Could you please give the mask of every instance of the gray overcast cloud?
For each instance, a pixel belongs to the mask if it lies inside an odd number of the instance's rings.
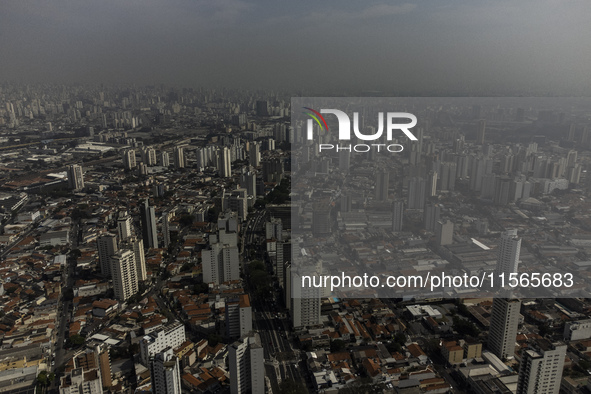
[[[487,91],[537,93],[590,94],[591,37],[591,6],[587,0],[519,0],[515,1],[439,0],[403,1],[399,2],[348,0],[332,1],[154,0],[104,1],[70,0],[46,1],[3,1],[0,8],[0,80],[31,82],[88,82],[225,86],[324,90],[437,91],[468,91],[477,94]]]

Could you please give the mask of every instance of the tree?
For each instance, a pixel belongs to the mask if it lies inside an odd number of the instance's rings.
[[[219,334],[215,333],[213,333],[208,336],[208,345],[212,347],[215,347],[218,343],[222,342],[222,338]]]
[[[479,332],[478,328],[471,322],[467,320],[457,317],[453,317],[453,323],[454,329],[461,335],[466,335],[474,337],[478,336]]]
[[[346,344],[343,340],[339,339],[336,339],[330,342],[330,352],[333,353],[339,352],[345,349],[346,345]]]
[[[78,334],[75,334],[69,337],[71,343],[76,346],[80,346],[80,345],[84,344],[85,340],[86,339],[82,336]]]
[[[186,227],[192,224],[194,219],[193,215],[185,214],[184,215],[183,214],[179,220],[179,223],[184,227]]]
[[[283,380],[279,386],[279,392],[283,394],[306,394],[309,392],[306,388],[301,382],[291,379]]]

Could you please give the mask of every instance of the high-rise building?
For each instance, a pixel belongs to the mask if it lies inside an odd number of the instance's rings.
[[[400,200],[393,202],[392,223],[392,231],[394,232],[398,232],[402,231],[403,222],[404,208],[404,202]]]
[[[270,221],[266,222],[265,227],[265,235],[266,235],[265,239],[274,239],[278,241],[282,241],[282,228],[283,228],[281,219],[277,218],[271,218]]]
[[[150,359],[167,348],[175,348],[182,344],[186,339],[184,324],[176,321],[167,326],[152,332],[144,337],[140,340],[140,359],[143,365],[149,366]]]
[[[376,180],[375,197],[377,201],[385,201],[388,199],[389,185],[389,179],[390,173],[386,170],[382,170],[376,174]]]
[[[330,222],[330,208],[327,203],[315,203],[313,207],[312,225],[312,229],[313,235],[322,236],[330,233],[331,229]]]
[[[436,240],[438,246],[451,245],[453,241],[453,237],[454,225],[452,221],[446,220],[445,222],[440,220],[441,221],[436,222],[435,226]]]
[[[260,146],[258,142],[251,142],[249,148],[249,164],[253,167],[259,167],[260,163],[261,156],[260,153]]]
[[[520,254],[521,240],[517,235],[517,230],[506,230],[501,234],[501,238],[499,243],[497,255],[497,264],[496,269],[498,274],[505,274],[506,281],[508,280],[510,273],[517,273]]]
[[[202,259],[203,281],[206,283],[220,284],[228,281],[237,280],[240,278],[239,271],[239,255],[238,248],[235,246],[224,245],[220,243],[215,243],[210,246],[210,250],[202,250]]]
[[[247,294],[243,294],[233,299],[227,300],[225,306],[225,312],[226,334],[228,338],[233,339],[241,338],[249,333],[252,329],[252,310],[249,297]]]
[[[291,299],[289,300],[290,308],[290,312],[293,328],[299,328],[313,326],[320,324],[321,320],[321,295],[322,289],[311,286],[302,286],[302,274],[296,270],[290,268],[287,274],[290,280],[288,284],[291,294]],[[310,273],[306,272],[306,276]]]
[[[486,121],[484,119],[480,119],[482,120],[479,120],[477,125],[476,140],[476,144],[481,145],[485,144],[484,143],[485,137]]]
[[[247,190],[242,188],[237,188],[228,193],[224,192],[223,197],[223,204],[222,208],[224,211],[229,210],[236,213],[240,220],[245,221],[248,214],[248,199]]]
[[[137,277],[137,281],[143,281],[147,280],[147,274],[145,261],[144,246],[143,239],[139,238],[135,236],[131,236],[124,241],[120,243],[120,249],[125,249],[130,250],[134,253],[136,269]]]
[[[218,152],[218,173],[219,177],[223,178],[227,178],[232,176],[231,165],[231,158],[230,151],[228,147],[222,147]]]
[[[437,195],[437,185],[438,173],[434,171],[432,171],[427,175],[426,184],[426,189],[425,194],[426,198],[428,198],[433,197]]]
[[[97,242],[98,253],[100,270],[101,270],[101,274],[107,277],[111,276],[111,264],[110,260],[112,256],[116,253],[118,249],[116,235],[107,233],[98,237]]]
[[[522,353],[522,360],[520,366],[516,394],[558,394],[560,390],[567,348],[566,344],[560,343],[551,343],[544,339],[538,339],[531,344],[529,348]]]
[[[252,196],[256,198],[257,194],[256,187],[256,173],[253,171],[249,171],[241,175],[240,184],[241,187],[246,189],[248,194],[248,195]]]
[[[262,177],[264,182],[280,182],[283,177],[284,171],[284,167],[283,160],[278,157],[273,157],[271,158],[267,158],[262,164]]]
[[[117,221],[117,228],[120,241],[124,241],[133,235],[132,228],[132,218],[127,211],[120,211]]]
[[[140,216],[142,228],[142,237],[144,241],[144,246],[148,248],[157,248],[158,246],[157,229],[155,215],[155,208],[150,206],[149,207],[149,202],[146,198],[143,205],[140,205]]]
[[[162,225],[163,241],[163,245],[164,249],[169,247],[171,242],[170,233],[170,221],[171,219],[174,215],[172,211],[165,211],[162,215]]]
[[[152,392],[155,394],[180,394],[182,393],[179,361],[172,348],[167,348],[161,352],[157,353],[150,362],[152,385]]]
[[[455,191],[455,185],[457,169],[457,164],[454,162],[444,162],[446,163],[441,163],[440,170],[441,175],[440,180],[440,189],[444,190]]]
[[[125,301],[126,300],[138,292],[138,284],[137,269],[135,259],[135,253],[131,250],[120,250],[111,257],[111,273],[115,298],[121,301]]]
[[[490,327],[488,342],[488,347],[491,352],[501,359],[509,359],[514,357],[515,349],[515,345],[520,316],[521,301],[517,299],[499,298],[494,298],[491,314]]]
[[[423,221],[425,230],[430,231],[435,231],[436,225],[440,219],[441,209],[441,205],[436,203],[430,203],[425,206],[424,210]]]
[[[135,150],[131,149],[130,149],[123,151],[123,163],[125,170],[131,170],[135,168],[136,167],[136,163]]]
[[[152,166],[156,165],[156,152],[154,148],[150,147],[145,147],[141,152],[142,159],[143,163],[147,166]]]
[[[426,191],[426,183],[424,178],[416,177],[412,177],[409,182],[408,193],[408,203],[407,205],[409,209],[423,209],[424,207]]]
[[[264,353],[258,333],[253,333],[234,343],[228,347],[228,355],[230,374],[231,394],[265,393],[265,376]]]
[[[351,159],[351,152],[347,150],[341,150],[338,152],[339,162],[339,170],[342,172],[346,173],[349,171]]]
[[[174,148],[174,153],[173,151],[174,157],[174,164],[176,169],[186,168],[185,167],[185,162],[184,149],[182,146],[178,146]]]
[[[73,165],[69,165],[67,168],[68,185],[70,189],[76,191],[84,189],[84,184],[83,171],[80,165],[75,164]]]
[[[77,394],[81,393],[88,394],[103,394],[103,389],[100,372],[96,369],[87,371],[82,368],[77,368],[70,371],[60,378],[60,394]]]
[[[291,240],[287,240],[283,242],[277,242],[276,251],[275,273],[277,276],[280,286],[284,288],[284,268],[286,263],[292,260],[292,256],[291,255],[292,251],[292,247]]]
[[[256,115],[260,117],[269,115],[268,106],[268,102],[263,100],[260,100],[256,102]]]
[[[170,165],[170,160],[168,152],[164,151],[163,150],[160,154],[160,158],[159,162],[161,166],[165,167],[169,167]]]

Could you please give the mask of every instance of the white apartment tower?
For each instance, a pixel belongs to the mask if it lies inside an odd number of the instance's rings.
[[[302,277],[300,272],[290,270],[288,275],[291,280],[289,286],[291,294],[290,307],[290,311],[293,328],[309,327],[320,324],[321,318],[321,298],[323,289],[312,286],[302,285]],[[316,273],[305,273],[313,277]]]
[[[521,240],[517,235],[517,230],[507,230],[502,233],[498,249],[497,260],[497,265],[496,269],[498,274],[505,274],[505,281],[509,279],[509,274],[517,272],[520,254]]]
[[[136,163],[135,150],[131,149],[129,149],[123,152],[123,164],[125,169],[127,170],[131,170],[135,168],[136,167]]]
[[[97,243],[99,262],[101,274],[107,277],[111,276],[111,265],[110,258],[116,253],[118,249],[116,235],[107,233],[98,237]]]
[[[490,324],[490,328],[488,342],[488,349],[501,359],[509,359],[514,357],[517,332],[520,316],[521,301],[517,299],[499,298],[495,298],[493,302]]]
[[[567,348],[566,344],[558,343],[551,343],[544,339],[539,339],[523,352],[520,368],[516,394],[559,394]]]
[[[175,147],[174,150],[174,164],[176,169],[185,168],[185,163],[184,148],[182,147]]]
[[[239,257],[238,248],[235,246],[231,246],[218,243],[215,243],[211,245],[209,250],[202,251],[203,282],[218,284],[229,281],[239,279]]]
[[[177,321],[165,327],[153,332],[143,337],[140,341],[140,359],[143,365],[149,366],[150,359],[167,348],[175,348],[182,344],[186,339],[185,332],[185,328],[183,324]]]
[[[160,154],[160,165],[164,167],[169,167],[170,165],[170,158],[168,152],[164,151],[163,150]]]
[[[117,223],[117,228],[120,241],[124,241],[133,235],[132,230],[132,218],[127,211],[121,211],[118,218]]]
[[[142,239],[135,236],[133,236],[120,243],[120,249],[125,249],[130,250],[134,253],[136,269],[137,277],[137,281],[143,281],[147,280],[147,274],[145,262],[144,244]]]
[[[152,392],[155,394],[181,394],[181,382],[179,361],[171,348],[167,348],[167,349],[156,354],[150,362],[152,383]]]
[[[231,394],[261,393],[265,393],[265,379],[264,352],[258,334],[254,333],[236,342],[229,346],[228,351],[228,356],[231,381]]]
[[[111,258],[111,272],[115,298],[122,301],[126,300],[138,292],[138,278],[134,252],[130,250],[123,250],[115,253]]]
[[[231,155],[230,151],[228,147],[222,147],[218,152],[218,173],[219,177],[224,178],[231,177],[232,174],[231,169]]]
[[[233,339],[240,338],[248,334],[252,329],[252,309],[249,296],[247,294],[243,294],[234,299],[226,300],[225,313],[226,333],[227,337]]]
[[[147,147],[142,150],[141,154],[142,156],[142,160],[145,165],[149,167],[151,166],[155,166],[157,162],[155,149],[150,147]]]

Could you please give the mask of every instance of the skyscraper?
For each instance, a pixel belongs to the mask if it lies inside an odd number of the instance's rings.
[[[399,201],[395,201],[393,204],[392,221],[392,231],[394,232],[398,232],[402,231],[403,222],[404,208],[404,202],[400,200]]]
[[[260,100],[256,102],[256,115],[259,116],[267,116],[269,115],[268,108],[268,102],[263,100]]]
[[[174,349],[186,341],[185,327],[182,323],[175,321],[170,324],[170,325],[151,332],[140,340],[140,360],[144,366],[150,366],[150,360],[157,354],[169,348]]]
[[[351,159],[351,152],[347,150],[341,150],[338,152],[339,162],[339,170],[342,172],[346,173],[349,171]]]
[[[531,344],[529,349],[525,350],[522,354],[522,361],[520,367],[516,394],[559,394],[567,348],[566,344],[558,343],[551,343],[544,339],[538,339]]]
[[[211,245],[209,250],[202,250],[202,259],[203,281],[206,283],[213,283],[218,284],[232,280],[236,280],[240,278],[239,271],[239,257],[238,248],[235,246],[224,245],[220,243],[215,243]]]
[[[222,147],[218,152],[218,175],[222,178],[227,178],[232,176],[231,168],[231,158],[230,151],[228,147]]]
[[[155,394],[181,394],[181,388],[180,367],[178,358],[175,355],[172,348],[168,348],[165,350],[156,354],[150,363],[152,383],[152,392]]]
[[[111,256],[115,254],[118,249],[116,235],[107,233],[98,237],[97,242],[100,270],[101,270],[101,274],[107,277],[111,277],[111,266],[110,260]]]
[[[430,231],[435,231],[436,224],[440,219],[441,209],[441,205],[436,203],[430,203],[425,206],[424,210],[423,221],[425,230]]]
[[[521,243],[521,239],[517,235],[517,230],[507,230],[507,231],[502,232],[497,254],[497,264],[496,269],[498,274],[504,273],[506,282],[509,278],[509,274],[518,272],[518,267]]]
[[[147,274],[145,262],[144,246],[143,239],[139,238],[135,236],[132,236],[123,241],[120,244],[120,249],[123,250],[124,249],[132,251],[134,254],[136,268],[137,280],[140,281],[145,281],[147,278]]]
[[[174,153],[173,151],[174,157],[174,164],[176,169],[186,168],[185,167],[185,163],[184,148],[178,146],[174,148]]]
[[[386,170],[382,170],[376,174],[376,182],[375,197],[377,201],[384,201],[388,199],[389,185],[389,172]]]
[[[145,147],[141,152],[142,159],[143,163],[147,166],[152,166],[156,165],[156,152],[154,148],[150,147]]]
[[[131,170],[135,168],[136,167],[136,163],[135,150],[131,149],[130,149],[123,151],[123,163],[125,170]]]
[[[488,349],[501,359],[509,359],[514,357],[516,340],[520,314],[521,301],[517,299],[499,298],[495,298],[493,302],[490,324],[490,328],[488,340]]]
[[[416,177],[412,177],[409,182],[408,193],[408,203],[407,205],[409,209],[423,209],[425,201],[426,187],[426,183],[424,178]]]
[[[265,393],[265,376],[264,353],[258,333],[253,333],[234,343],[228,347],[228,356],[231,380],[231,394]]]
[[[168,248],[171,242],[170,235],[170,221],[173,215],[174,214],[170,211],[165,211],[162,215],[162,224],[163,242],[163,246],[164,248]]]
[[[76,164],[67,166],[67,170],[68,184],[69,188],[75,191],[81,190],[84,188],[84,184],[83,171],[81,166]]]
[[[476,144],[481,145],[485,144],[484,143],[485,137],[486,121],[484,119],[480,119],[482,120],[479,120],[477,125],[476,140]]]
[[[436,222],[435,226],[436,240],[438,246],[448,245],[452,244],[453,240],[453,236],[454,226],[453,222],[446,220],[445,222],[440,220],[440,221]]]
[[[117,225],[118,233],[120,241],[124,241],[133,235],[132,230],[132,219],[130,215],[129,215],[127,211],[120,211],[117,221]]]
[[[138,284],[137,269],[135,261],[135,256],[133,250],[122,250],[115,253],[111,258],[111,273],[113,281],[113,286],[115,298],[119,300],[124,301],[138,292]]]
[[[226,334],[228,338],[235,339],[240,338],[248,334],[252,329],[252,309],[249,296],[246,294],[242,294],[236,298],[227,301],[225,307],[225,312]]]
[[[252,167],[259,167],[260,163],[260,146],[258,142],[251,142],[249,148],[249,162]]]
[[[437,172],[433,171],[431,171],[427,176],[426,185],[426,189],[425,194],[426,198],[428,198],[433,197],[437,195],[437,182],[438,176]]]
[[[285,285],[289,287],[291,293],[290,306],[290,312],[293,328],[299,328],[312,326],[320,324],[321,318],[321,295],[322,289],[312,286],[302,286],[302,273],[296,270],[290,268],[287,275],[291,281]],[[305,275],[311,275],[312,273],[306,271]],[[322,270],[317,268],[316,274]]]
[[[150,248],[157,248],[158,244],[157,231],[155,215],[155,208],[150,206],[147,198],[142,206],[140,204],[140,216],[142,228],[142,238],[143,238],[145,247]]]
[[[160,165],[164,167],[169,167],[170,165],[170,160],[168,152],[164,151],[163,150],[160,154]]]

